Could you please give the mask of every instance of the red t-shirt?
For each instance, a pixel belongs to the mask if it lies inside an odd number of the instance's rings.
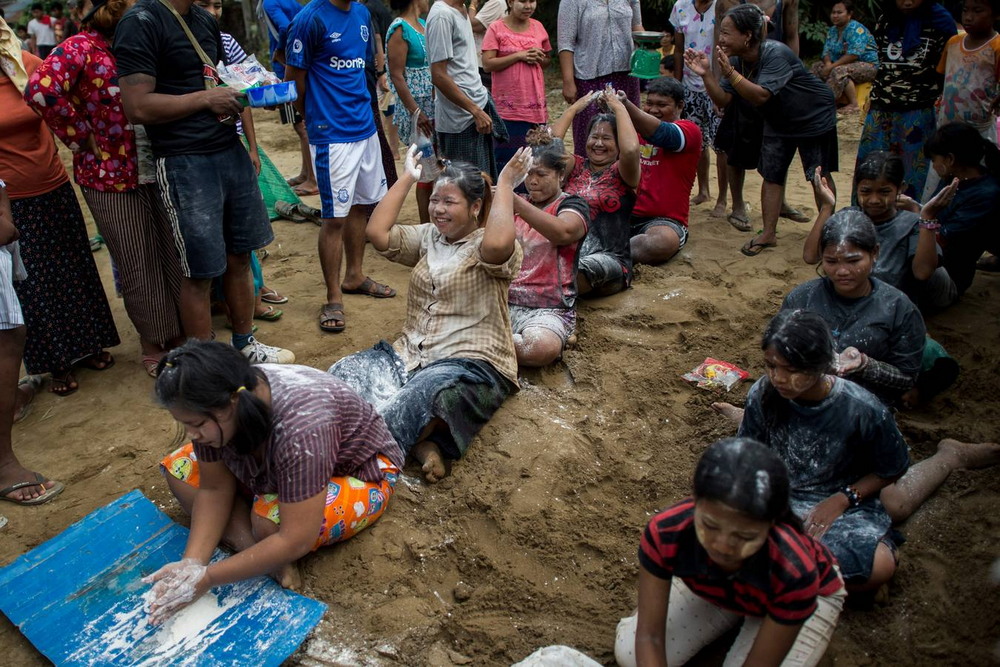
[[[519,274],[511,284],[509,290],[509,304],[535,308],[574,308],[577,295],[576,282],[580,241],[560,246],[556,246],[519,216],[515,216],[516,235],[525,254]],[[563,211],[570,210],[581,216],[585,229],[589,227],[590,216],[588,203],[579,196],[564,193],[543,209],[547,213],[556,217]]]
[[[679,120],[674,123],[681,131],[684,141],[679,150],[672,150],[646,142],[640,135],[641,175],[633,217],[662,217],[677,221],[687,227],[690,207],[690,196],[697,174],[697,165],[701,155],[702,135],[700,128],[690,120]]]
[[[688,498],[654,516],[648,524],[640,543],[639,560],[642,567],[652,575],[666,580],[676,575],[698,596],[718,606],[744,616],[769,617],[780,623],[793,625],[804,622],[816,610],[816,597],[831,595],[842,588],[842,582],[835,569],[835,558],[823,544],[783,523],[773,525],[761,550],[748,558],[736,573],[728,573],[715,565],[697,539],[694,524],[694,499]]]

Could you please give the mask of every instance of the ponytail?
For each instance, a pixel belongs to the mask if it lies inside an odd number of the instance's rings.
[[[217,423],[214,411],[233,405],[235,412],[235,432],[227,445],[243,456],[252,454],[267,440],[271,433],[272,419],[270,406],[254,393],[259,383],[267,381],[262,372],[250,365],[249,361],[233,346],[221,343],[192,340],[166,354],[159,363],[155,392],[158,401],[165,409],[178,408],[200,414]]]
[[[952,156],[956,163],[964,167],[985,167],[986,172],[1000,182],[1000,151],[995,143],[984,138],[973,125],[960,121],[955,121],[940,126],[926,143],[924,149],[927,156]]]

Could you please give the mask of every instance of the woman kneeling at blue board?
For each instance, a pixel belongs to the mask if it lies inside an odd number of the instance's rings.
[[[376,411],[343,382],[323,372],[303,366],[262,364],[253,367],[234,347],[220,343],[192,341],[168,353],[160,363],[156,389],[157,399],[185,429],[190,442],[160,462],[170,489],[191,518],[191,530],[182,560],[168,564],[143,581],[154,584],[150,593],[150,622],[157,625],[214,586],[269,574],[285,587],[296,588],[301,584],[295,561],[317,548],[348,539],[376,521],[386,508],[403,462],[403,453]],[[219,543],[239,552],[230,558],[208,564]]]

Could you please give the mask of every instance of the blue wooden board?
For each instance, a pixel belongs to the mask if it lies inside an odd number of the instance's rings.
[[[230,664],[278,665],[293,653],[321,618],[327,605],[285,590],[267,576],[218,587],[159,628],[146,626],[142,595],[150,587],[139,580],[169,562],[181,559],[189,530],[174,523],[138,491],[133,491],[70,526],[63,533],[33,549],[0,571],[0,609],[43,654],[57,665],[207,665]],[[216,551],[215,560],[225,556]]]

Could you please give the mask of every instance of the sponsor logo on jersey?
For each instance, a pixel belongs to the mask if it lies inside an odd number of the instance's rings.
[[[330,40],[335,43],[340,41],[342,36],[342,33],[336,32],[332,32],[329,36]]]
[[[333,57],[330,60],[330,67],[336,70],[345,69],[364,69],[366,64],[364,58],[344,59]]]

